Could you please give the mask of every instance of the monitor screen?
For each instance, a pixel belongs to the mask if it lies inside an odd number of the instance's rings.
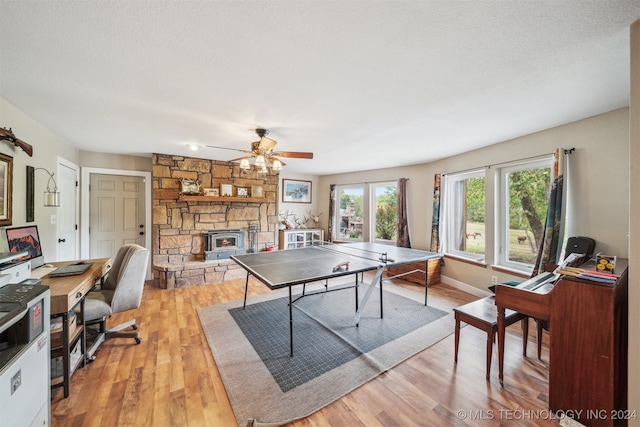
[[[27,226],[11,228],[7,228],[6,231],[8,246],[10,252],[28,252],[26,256],[19,258],[19,260],[30,260],[32,269],[42,266],[44,262],[38,230],[36,224],[31,226]]]

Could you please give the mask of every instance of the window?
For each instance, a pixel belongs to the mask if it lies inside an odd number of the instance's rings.
[[[394,181],[390,183],[371,184],[371,193],[374,197],[371,198],[371,211],[374,217],[371,222],[372,228],[370,235],[376,237],[372,241],[383,243],[395,243],[397,232],[397,223],[396,219],[397,213],[397,185]]]
[[[395,181],[378,183],[337,186],[336,191],[337,203],[336,215],[334,219],[335,227],[334,241],[371,241],[381,243],[395,243],[396,234],[397,183]]]
[[[544,159],[509,165],[499,168],[499,187],[497,223],[497,264],[503,266],[523,271],[531,272],[537,256],[545,225],[549,194],[551,185],[551,168],[553,164],[553,158]]]
[[[480,170],[444,175],[442,183],[442,192],[441,239],[444,253],[517,271],[527,274],[531,273],[536,260],[545,225],[548,199],[551,188],[551,175],[553,164],[553,156],[545,156],[530,160],[514,162]]]
[[[343,241],[363,241],[364,231],[363,225],[364,223],[364,201],[365,185],[352,185],[350,186],[337,186],[337,198],[336,203],[338,207],[335,220],[336,225],[336,240]]]
[[[446,253],[480,261],[485,259],[485,241],[487,237],[485,231],[486,193],[486,183],[484,170],[446,175],[443,196],[444,209],[443,224],[443,248]]]

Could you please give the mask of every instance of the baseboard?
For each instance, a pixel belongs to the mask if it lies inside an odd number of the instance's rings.
[[[492,295],[494,295],[488,291],[485,291],[476,287],[470,285],[466,283],[459,281],[443,275],[440,276],[440,282],[467,293],[474,295],[478,297],[486,297]]]

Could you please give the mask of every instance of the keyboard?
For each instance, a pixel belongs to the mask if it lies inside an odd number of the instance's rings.
[[[517,285],[517,288],[522,289],[533,291],[542,286],[551,280],[555,275],[550,272],[544,272]]]

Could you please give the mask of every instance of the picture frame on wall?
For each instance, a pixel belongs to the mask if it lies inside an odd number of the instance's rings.
[[[2,154],[0,154],[0,196],[2,199],[0,202],[0,226],[5,226],[12,225],[12,192],[13,170],[13,157]]]
[[[311,203],[312,195],[312,182],[310,181],[295,180],[289,179],[282,179],[282,202],[293,203]]]
[[[205,188],[204,190],[204,194],[205,196],[209,196],[218,197],[219,195],[219,189],[217,188]]]

